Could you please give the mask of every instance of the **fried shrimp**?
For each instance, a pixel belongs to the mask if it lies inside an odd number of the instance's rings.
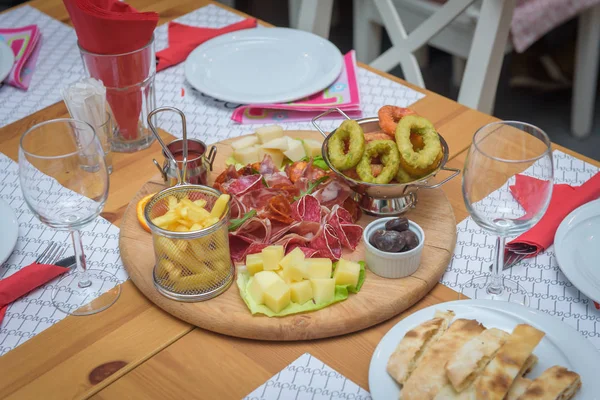
[[[353,120],[345,120],[329,139],[328,149],[328,153],[331,164],[337,169],[341,171],[347,170],[356,166],[361,161],[365,148],[365,139],[363,130],[357,122]],[[348,151],[345,153],[346,144],[347,140]]]
[[[402,118],[406,116],[415,114],[415,112],[407,108],[400,107],[388,105],[385,105],[379,109],[378,113],[379,121],[380,128],[387,134],[393,138],[395,135],[396,127],[398,123]]]
[[[400,158],[396,144],[391,140],[376,140],[368,143],[365,148],[362,158],[357,166],[356,171],[362,181],[370,183],[383,184],[389,183],[398,173]],[[374,175],[371,167],[371,158],[379,157],[384,167],[376,178]]]
[[[400,163],[402,168],[409,174],[414,177],[426,175],[435,169],[439,163],[443,154],[440,139],[432,123],[425,118],[414,115],[410,115],[401,119],[396,129],[396,141],[400,155]],[[424,146],[419,150],[415,150],[410,139],[411,133],[415,133],[422,137]]]

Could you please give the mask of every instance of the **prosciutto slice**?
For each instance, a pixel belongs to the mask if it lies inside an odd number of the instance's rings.
[[[338,260],[342,254],[342,247],[339,238],[338,238],[334,229],[331,225],[325,224],[322,228],[317,236],[313,238],[310,244],[310,247],[318,251],[318,255],[334,260]]]
[[[257,174],[255,175],[250,175],[244,176],[225,182],[221,185],[222,189],[226,192],[233,195],[240,196],[248,192],[260,189],[264,187],[262,183],[262,176]]]
[[[262,175],[272,174],[279,171],[275,164],[274,164],[270,155],[266,154],[265,155],[263,159],[260,163],[259,165],[258,172]]]
[[[294,220],[299,221],[310,221],[319,222],[321,219],[321,206],[318,200],[314,197],[310,195],[306,195],[295,201],[291,206],[291,216]]]
[[[347,184],[336,177],[334,177],[329,179],[314,192],[313,195],[320,203],[322,205],[330,209],[332,209],[334,205],[342,205],[348,199],[352,192],[350,188]]]
[[[231,256],[234,261],[242,261],[248,253],[250,247],[255,244],[264,244],[264,248],[270,243],[271,237],[271,224],[269,220],[255,217],[244,222],[235,232],[229,233],[229,238],[230,252]]]
[[[276,173],[266,174],[263,175],[268,187],[273,187],[280,188],[289,186],[293,186],[293,184],[284,172],[277,172]]]

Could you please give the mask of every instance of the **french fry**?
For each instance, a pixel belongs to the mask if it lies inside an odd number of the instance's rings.
[[[214,204],[210,213],[210,216],[214,218],[218,221],[220,219],[224,212],[227,207],[228,203],[230,199],[230,195],[226,194],[221,194]]]
[[[198,199],[198,200],[193,201],[193,203],[203,208],[205,207],[207,203],[206,200],[202,199]]]
[[[178,201],[176,197],[171,195],[166,198],[169,210],[174,210],[177,205],[178,205]]]
[[[174,211],[170,210],[168,212],[161,216],[152,219],[152,223],[155,225],[161,227],[159,228],[167,229],[167,227],[177,221],[178,217],[177,215]]]

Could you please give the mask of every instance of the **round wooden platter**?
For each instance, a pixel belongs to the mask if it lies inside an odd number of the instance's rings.
[[[421,299],[434,287],[449,264],[456,242],[456,224],[452,207],[442,190],[420,190],[417,207],[408,213],[407,217],[420,225],[424,229],[426,238],[420,268],[411,276],[400,279],[384,279],[367,270],[366,281],[358,294],[351,294],[347,300],[317,311],[278,318],[270,318],[260,314],[252,315],[241,298],[235,281],[224,294],[208,301],[192,303],[177,302],[161,295],[154,287],[152,273],[155,262],[151,234],[141,229],[136,216],[136,204],[143,196],[160,191],[165,187],[159,175],[143,186],[129,205],[122,222],[120,236],[120,248],[122,260],[133,282],[150,300],[170,314],[199,327],[223,334],[251,339],[284,341],[314,339],[340,335],[364,329],[386,320],[400,313]],[[225,161],[232,152],[230,143],[238,138],[217,143],[218,152],[214,165],[216,170],[209,176],[209,184],[225,167]],[[296,138],[310,138],[322,140],[322,136],[317,131],[287,131],[286,135]],[[359,261],[364,259],[364,249],[362,241],[354,252],[344,250],[343,258]],[[365,215],[358,221],[363,227],[375,218]]]

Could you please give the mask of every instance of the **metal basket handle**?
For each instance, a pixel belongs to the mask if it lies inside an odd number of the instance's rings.
[[[410,185],[421,189],[434,189],[439,187],[446,183],[458,175],[462,171],[459,169],[445,167],[441,167],[439,171],[448,171],[453,172],[451,175],[439,182],[435,184],[431,185],[419,185],[421,184]]]
[[[182,185],[187,183],[187,168],[188,150],[186,120],[184,113],[179,109],[172,107],[161,107],[151,111],[148,115],[147,121],[154,135],[160,144],[163,150],[173,164],[177,171],[178,185]],[[167,146],[161,138],[157,128],[152,121],[153,117],[157,114],[165,111],[171,111],[179,114],[182,120],[183,146],[183,154],[182,167],[181,172],[177,166],[177,161]]]
[[[339,108],[332,108],[318,115],[312,119],[312,123],[315,128],[326,138],[328,137],[328,134],[320,128],[320,127],[317,123],[318,120],[323,117],[334,112],[336,112],[340,114],[347,119],[350,120],[351,118]]]

